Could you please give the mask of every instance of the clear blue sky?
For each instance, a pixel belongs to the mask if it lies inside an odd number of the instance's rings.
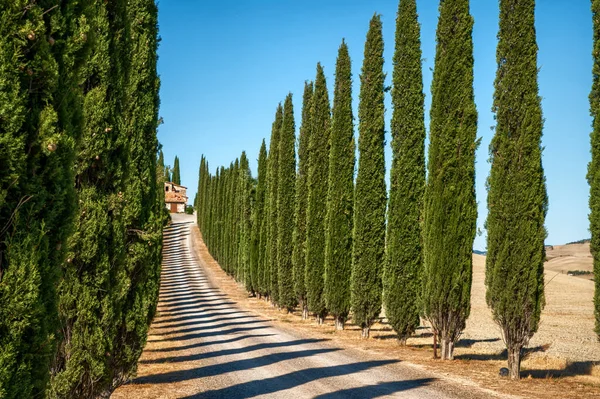
[[[159,72],[161,76],[161,114],[165,122],[160,128],[159,135],[167,163],[171,165],[176,154],[180,157],[182,181],[192,200],[196,191],[200,155],[205,154],[213,172],[219,165],[227,165],[246,150],[255,175],[258,152],[263,138],[268,140],[276,107],[289,92],[293,92],[297,129],[300,123],[301,101],[304,80],[314,80],[316,63],[320,61],[325,68],[331,101],[336,55],[343,37],[348,44],[352,61],[356,110],[364,43],[370,19],[375,12],[382,15],[384,31],[387,84],[391,82],[397,0],[302,0],[217,0],[163,0],[158,4],[161,41],[159,52]],[[589,134],[591,127],[588,98],[592,79],[592,20],[589,0],[537,0],[536,23],[539,51],[539,80],[545,124],[543,143],[545,148],[543,160],[549,197],[549,210],[547,218],[548,244],[559,244],[588,237],[588,188],[585,176],[590,157]],[[470,11],[474,17],[475,92],[482,143],[477,154],[477,194],[479,206],[478,226],[482,231],[487,212],[485,181],[489,173],[488,152],[494,121],[491,109],[495,71],[495,52],[498,23],[498,2],[491,0],[473,0]],[[430,88],[435,50],[435,32],[438,14],[438,0],[418,0],[417,4],[421,26],[427,126],[429,122]],[[387,140],[386,152],[388,169],[390,164],[389,131],[391,104],[388,93],[386,100]],[[476,238],[475,249],[485,249],[485,234]]]

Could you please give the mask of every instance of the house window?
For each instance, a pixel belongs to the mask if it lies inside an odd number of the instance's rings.
[[[169,188],[167,185],[165,188],[166,192],[170,191],[169,190]]]

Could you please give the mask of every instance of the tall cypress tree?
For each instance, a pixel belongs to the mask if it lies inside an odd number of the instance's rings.
[[[541,142],[543,123],[537,79],[537,49],[534,12],[536,0],[500,0],[500,28],[498,36],[497,59],[498,69],[495,83],[494,108],[497,123],[495,134],[490,146],[491,170],[488,182],[488,198],[486,278],[486,298],[494,319],[501,329],[508,352],[508,365],[512,379],[520,379],[520,365],[523,349],[537,330],[544,301],[544,264],[545,254],[544,242],[546,235],[544,222],[548,204],[541,155]]]
[[[311,127],[309,147],[308,192],[307,220],[306,225],[307,232],[306,249],[306,278],[307,302],[309,311],[316,315],[318,324],[322,324],[327,313],[323,293],[324,284],[325,242],[325,226],[327,191],[329,152],[330,122],[330,106],[325,77],[320,62],[317,66],[317,72],[311,110]]]
[[[197,211],[197,223],[199,228],[201,232],[203,228],[202,218],[203,220],[204,199],[206,179],[207,177],[205,173],[205,163],[206,161],[204,156],[202,154],[199,169],[199,173],[197,193],[197,199],[194,205]]]
[[[250,254],[251,214],[251,192],[252,178],[248,160],[244,150],[240,157],[240,166],[238,176],[238,224],[239,228],[238,233],[238,251],[237,255],[238,275],[239,281],[243,281],[248,291],[253,293],[249,270]]]
[[[600,19],[600,0],[592,0],[593,26],[593,84],[590,96],[591,114],[593,118],[593,130],[591,134],[591,148],[592,158],[588,168],[587,180],[590,186],[590,196],[589,200],[590,210],[589,218],[590,222],[591,241],[590,245],[592,254],[594,259],[594,276],[600,276]],[[600,278],[595,278],[594,312],[595,318],[595,331],[600,341]]]
[[[0,254],[0,398],[42,397],[48,383],[50,366],[58,338],[57,289],[61,266],[64,261],[75,208],[73,181],[74,144],[81,128],[81,116],[83,92],[79,84],[83,67],[88,59],[89,44],[86,40],[90,27],[86,18],[88,11],[84,6],[72,2],[50,10],[48,4],[4,1],[0,7],[0,96],[2,104],[0,113]]]
[[[303,319],[308,318],[308,309],[306,297],[305,272],[306,258],[306,243],[307,235],[306,222],[307,224],[306,216],[308,197],[307,180],[308,176],[309,156],[309,146],[311,127],[311,108],[313,92],[313,82],[305,82],[303,97],[302,122],[299,135],[298,156],[298,170],[296,182],[296,199],[295,224],[293,236],[294,289],[296,294],[296,297],[302,309],[302,315]]]
[[[273,122],[270,143],[267,178],[268,180],[268,205],[267,228],[267,255],[265,263],[265,271],[266,275],[265,282],[267,293],[274,305],[279,303],[278,290],[277,246],[278,229],[277,226],[277,196],[278,190],[279,160],[279,145],[282,122],[283,122],[283,109],[280,103],[276,111],[275,121]]]
[[[370,26],[365,44],[364,59],[360,78],[361,82],[359,100],[359,138],[358,143],[359,157],[355,196],[354,215],[353,265],[351,284],[351,300],[354,322],[362,328],[362,337],[367,339],[371,327],[381,312],[382,274],[384,257],[385,239],[386,186],[385,182],[384,135],[385,131],[384,112],[384,87],[385,75],[383,71],[383,43],[381,19],[379,15],[374,15],[370,22]]]
[[[294,226],[296,165],[295,140],[295,124],[293,110],[292,95],[291,93],[285,98],[282,124],[279,143],[278,180],[277,212],[278,224],[277,252],[279,299],[280,306],[289,311],[293,310],[297,303],[294,289],[292,256],[293,252],[293,242],[290,238],[292,237]]]
[[[397,14],[392,94],[393,112],[391,125],[392,151],[391,183],[388,213],[386,257],[384,273],[384,299],[386,315],[390,324],[397,333],[400,340],[403,344],[419,325],[419,313],[418,298],[420,293],[422,265],[421,215],[422,207],[422,198],[425,185],[425,155],[424,142],[425,138],[423,81],[421,64],[420,31],[415,0],[400,0]]]
[[[126,134],[119,122],[124,110],[128,56],[126,6],[124,0],[108,3],[94,2],[91,19],[94,45],[84,81],[86,92],[83,108],[83,127],[79,141],[75,169],[75,184],[79,208],[75,223],[76,232],[68,242],[68,259],[63,268],[63,279],[59,286],[61,327],[64,337],[54,360],[52,385],[48,395],[53,398],[94,397],[109,392],[112,384],[111,364],[114,354],[114,339],[117,335],[120,314],[126,280],[125,264],[124,178],[127,153]]]
[[[254,199],[254,204],[252,210],[251,252],[250,259],[250,276],[251,286],[250,293],[260,294],[260,283],[261,261],[264,256],[265,249],[263,240],[261,240],[265,206],[266,182],[267,154],[265,140],[263,139],[259,152],[258,163],[258,172],[256,188]]]
[[[172,177],[171,175],[172,182],[178,185],[182,184],[181,183],[180,168],[179,162],[179,158],[175,155],[174,163],[172,171]]]
[[[442,359],[452,359],[454,346],[464,328],[470,309],[470,294],[472,278],[472,248],[476,230],[477,206],[475,198],[475,153],[477,146],[477,112],[475,107],[473,89],[473,53],[472,36],[473,18],[469,14],[469,0],[443,0],[440,4],[440,15],[437,30],[437,45],[432,90],[431,120],[427,184],[424,196],[424,268],[423,299],[424,313],[442,342]]]
[[[331,145],[329,157],[329,165],[325,251],[325,270],[324,289],[325,301],[327,308],[334,316],[336,329],[342,330],[350,309],[350,280],[352,264],[352,242],[354,187],[355,147],[353,127],[351,62],[346,44],[343,40],[338,52],[335,76],[334,102],[332,113],[331,136]]]
[[[158,24],[158,10],[154,0],[129,0],[127,4],[128,50],[130,59],[127,69],[124,108],[118,122],[122,133],[126,138],[127,159],[125,168],[123,196],[125,200],[123,215],[126,235],[125,246],[124,278],[117,278],[118,283],[114,285],[121,292],[119,312],[116,323],[117,330],[113,342],[113,351],[110,355],[110,385],[106,391],[110,392],[128,380],[137,371],[137,362],[146,343],[149,326],[154,316],[158,299],[162,252],[162,229],[168,220],[164,216],[163,185],[157,178],[157,154],[159,147],[157,137],[159,102],[159,80],[157,72]]]

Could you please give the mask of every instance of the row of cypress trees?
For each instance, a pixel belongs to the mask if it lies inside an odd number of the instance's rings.
[[[479,144],[473,85],[473,23],[468,0],[441,0],[438,26],[427,169],[425,165],[425,128],[420,33],[415,0],[400,0],[398,8],[392,86],[392,163],[388,201],[385,180],[385,147],[383,47],[381,19],[376,14],[369,24],[360,79],[358,138],[359,162],[355,178],[355,144],[353,128],[351,63],[345,41],[338,50],[332,111],[322,66],[317,64],[316,80],[305,84],[297,158],[294,143],[294,120],[291,93],[277,109],[268,154],[264,140],[259,153],[257,181],[250,179],[246,161],[235,162],[211,175],[204,156],[201,161],[199,185],[198,222],[209,249],[226,270],[245,283],[249,293],[269,298],[275,306],[291,311],[299,303],[304,318],[313,313],[320,324],[328,313],[334,317],[337,329],[342,329],[350,313],[366,338],[373,323],[379,319],[383,304],[388,321],[403,342],[415,332],[421,317],[428,320],[441,344],[442,359],[452,359],[454,347],[466,325],[469,313],[472,275],[472,247],[476,232],[475,153]],[[488,182],[488,255],[486,267],[487,302],[500,326],[508,349],[511,376],[518,379],[522,350],[537,329],[543,302],[544,221],[547,201],[541,157],[542,116],[537,84],[537,49],[534,26],[534,0],[501,0],[497,75],[493,102],[498,124],[490,149],[492,169]],[[238,251],[250,253],[245,262],[232,255]],[[239,212],[241,202],[250,202],[250,213]],[[249,237],[240,233],[240,226],[251,230]]]
[[[106,397],[133,374],[146,339],[148,327],[154,313],[158,296],[162,233],[165,218],[161,167],[157,163],[158,90],[157,61],[157,10],[154,0],[121,0],[102,2],[89,0],[51,1],[1,1],[0,76],[0,352],[0,398],[75,398]]]

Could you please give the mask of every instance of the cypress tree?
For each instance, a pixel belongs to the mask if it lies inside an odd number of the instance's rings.
[[[180,169],[179,162],[179,158],[175,155],[174,165],[172,170],[172,174],[171,179],[172,177],[172,182],[178,185],[182,184],[181,183]]]
[[[350,307],[350,280],[352,264],[352,242],[354,186],[355,148],[353,128],[351,63],[346,42],[342,41],[339,49],[336,67],[335,78],[334,103],[332,113],[328,184],[326,228],[325,241],[325,268],[324,291],[325,301],[327,308],[333,315],[335,319],[336,329],[343,329]]]
[[[307,184],[308,188],[308,199],[306,228],[307,232],[306,249],[306,278],[307,302],[309,311],[316,315],[318,324],[322,324],[327,312],[323,295],[324,282],[325,228],[326,205],[328,187],[327,183],[328,175],[330,124],[330,106],[324,73],[322,66],[318,62],[314,93],[312,98],[311,115],[311,128],[309,146],[309,163]]]
[[[422,199],[425,183],[425,155],[424,142],[425,138],[423,81],[421,65],[420,31],[415,0],[400,0],[397,17],[392,96],[393,112],[391,125],[392,151],[391,183],[388,213],[386,257],[384,276],[384,300],[387,319],[403,344],[419,325],[419,314],[418,297],[420,293],[422,265],[421,221]]]
[[[158,155],[157,167],[160,168],[159,175],[160,176],[164,176],[165,167],[164,160],[164,155],[162,149],[160,149]]]
[[[311,107],[313,92],[313,82],[305,82],[303,97],[302,122],[299,135],[298,156],[298,170],[296,182],[296,199],[295,224],[293,236],[293,246],[294,288],[297,299],[302,309],[302,315],[303,319],[308,318],[308,310],[306,296],[305,274],[306,256],[306,241],[307,237],[306,220],[306,214],[308,198],[307,180],[308,176],[309,156],[309,148],[311,125]]]
[[[257,183],[254,204],[252,211],[251,255],[250,260],[250,268],[251,292],[261,295],[261,281],[262,261],[264,258],[265,249],[262,231],[264,223],[266,190],[267,154],[265,140],[263,139],[259,152],[258,163],[258,170]]]
[[[87,62],[89,45],[86,39],[90,28],[85,17],[87,10],[83,6],[71,3],[49,11],[46,3],[15,1],[4,1],[0,7],[0,89],[2,126],[0,138],[0,398],[42,397],[47,386],[51,361],[58,340],[57,286],[60,276],[60,267],[64,261],[75,208],[72,168],[75,142],[81,128],[82,88],[78,85],[83,65]]]
[[[267,222],[267,254],[265,262],[265,281],[266,295],[269,296],[273,304],[279,304],[278,293],[277,243],[278,232],[277,225],[277,207],[278,179],[279,169],[278,165],[279,159],[279,145],[281,128],[283,120],[283,109],[280,103],[276,111],[275,121],[273,122],[270,143],[267,174],[268,199]]]
[[[112,286],[120,292],[116,334],[113,338],[113,351],[110,355],[109,393],[126,381],[137,371],[137,362],[146,343],[149,326],[154,316],[158,299],[162,252],[162,229],[167,221],[163,213],[164,204],[162,179],[157,176],[157,154],[159,147],[157,137],[159,102],[159,81],[157,72],[158,10],[154,0],[129,0],[127,6],[129,63],[127,68],[124,109],[118,121],[122,133],[126,138],[126,160],[123,195],[125,202],[123,213],[126,236],[125,241],[124,277],[116,279],[117,284]]]
[[[170,168],[167,164],[167,166],[165,166],[164,171],[165,181],[170,182],[172,182],[172,178]]]
[[[543,121],[537,79],[537,48],[534,18],[535,0],[500,0],[500,28],[498,36],[497,59],[498,69],[495,83],[494,106],[497,124],[495,134],[490,146],[491,171],[488,181],[488,197],[486,279],[486,298],[494,319],[501,329],[508,352],[508,363],[511,379],[520,379],[520,363],[524,347],[537,330],[544,301],[544,267],[545,253],[544,242],[546,235],[544,224],[548,203],[541,157],[542,153],[541,144]]]
[[[384,96],[383,47],[382,26],[380,16],[375,14],[371,20],[364,51],[364,59],[360,78],[361,82],[359,100],[359,138],[358,143],[359,157],[355,196],[354,217],[353,265],[351,283],[351,300],[354,322],[362,328],[362,337],[367,339],[372,324],[376,321],[381,311],[382,272],[384,259],[386,196],[384,146],[385,123],[384,118]]]
[[[205,184],[206,184],[205,164],[206,160],[203,154],[201,158],[199,169],[198,187],[197,190],[196,199],[194,205],[197,211],[197,223],[201,232],[203,231],[203,223],[202,223],[204,204],[204,197],[206,190]]]
[[[427,184],[424,196],[424,262],[423,303],[425,316],[430,322],[436,335],[440,337],[443,359],[452,359],[454,346],[464,328],[470,309],[470,294],[472,278],[472,248],[476,230],[477,206],[475,198],[475,153],[477,145],[477,112],[475,107],[473,89],[473,55],[472,34],[473,20],[469,12],[469,0],[443,0],[440,4],[440,14],[437,31],[437,44],[432,89],[431,118]]]
[[[590,223],[591,241],[590,246],[594,261],[594,276],[600,276],[600,19],[600,0],[592,0],[593,28],[593,84],[590,96],[590,108],[593,119],[593,130],[591,134],[591,150],[592,158],[588,168],[587,180],[590,186],[590,197],[589,199],[590,211],[589,219]],[[600,278],[595,278],[594,312],[595,318],[595,331],[600,342]]]
[[[83,126],[79,140],[75,169],[75,183],[79,207],[74,225],[76,232],[68,242],[68,259],[63,268],[63,278],[59,286],[61,329],[64,335],[54,360],[52,384],[48,395],[53,398],[93,397],[108,393],[112,384],[111,373],[111,357],[105,354],[114,352],[113,339],[117,336],[118,323],[117,318],[121,311],[123,286],[126,276],[124,264],[125,260],[124,179],[126,156],[125,134],[119,121],[124,105],[127,64],[126,11],[124,0],[105,4],[101,2],[93,4],[91,20],[94,46],[84,80],[86,92],[83,108]]]
[[[239,186],[238,191],[238,238],[239,242],[238,246],[237,259],[239,280],[244,282],[247,289],[250,293],[253,293],[249,271],[250,255],[251,213],[251,192],[252,178],[248,160],[245,152],[243,151],[240,157],[240,164],[238,176],[238,182]]]
[[[277,204],[278,231],[277,246],[278,281],[279,291],[279,305],[289,311],[293,310],[297,303],[294,289],[292,256],[293,252],[293,243],[291,239],[294,227],[295,195],[296,164],[295,141],[295,124],[293,111],[292,94],[290,93],[286,98],[284,104],[283,115],[278,152],[279,159],[278,163]]]

